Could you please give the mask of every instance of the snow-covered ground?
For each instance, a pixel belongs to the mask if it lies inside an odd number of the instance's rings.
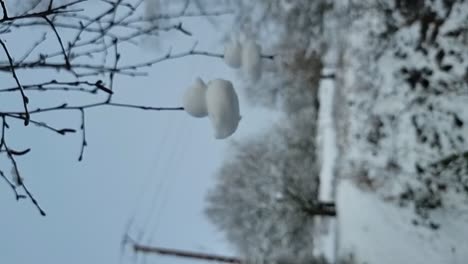
[[[338,185],[337,192],[337,204],[339,215],[339,222],[340,244],[339,249],[340,255],[354,254],[359,263],[380,264],[410,263],[415,264],[460,264],[467,263],[468,257],[468,214],[462,215],[445,217],[440,229],[435,231],[427,228],[415,226],[411,223],[414,213],[411,209],[401,208],[379,199],[376,194],[360,190],[349,180],[341,180]]]
[[[448,208],[435,210],[431,214],[431,219],[437,223],[439,229],[432,229],[428,227],[414,224],[414,220],[418,218],[413,207],[401,207],[393,201],[386,200],[387,194],[398,192],[395,185],[402,185],[398,178],[410,181],[414,174],[409,174],[402,171],[398,173],[387,173],[384,166],[390,153],[383,152],[378,155],[373,154],[370,149],[363,147],[362,142],[353,137],[353,133],[366,129],[366,125],[372,112],[364,112],[349,105],[346,101],[355,96],[359,96],[355,83],[363,81],[357,77],[355,65],[350,60],[342,62],[342,71],[335,82],[336,88],[332,82],[323,82],[321,86],[321,97],[320,136],[322,165],[320,199],[325,200],[334,200],[337,205],[337,219],[327,222],[323,228],[326,234],[320,237],[317,250],[324,253],[333,264],[339,258],[353,255],[356,263],[377,264],[397,263],[426,264],[457,264],[468,263],[468,206],[460,196],[452,195],[446,205],[451,204]],[[370,165],[373,171],[367,177],[357,178],[361,171],[350,171],[349,161]],[[403,139],[408,137],[409,131],[402,130],[401,137],[395,137],[396,145],[404,145]],[[388,106],[381,103],[379,107],[384,109]],[[401,166],[410,165],[410,160]],[[396,157],[401,160],[406,160],[400,156]],[[392,65],[392,61],[383,62]],[[379,185],[382,180],[385,184]]]
[[[399,207],[393,203],[386,202],[377,193],[359,188],[354,180],[350,178],[335,179],[333,170],[337,153],[337,148],[335,144],[335,132],[332,112],[334,88],[331,82],[324,82],[321,86],[321,102],[322,110],[320,118],[320,141],[322,145],[322,166],[320,196],[320,200],[335,200],[337,205],[338,218],[327,222],[325,227],[326,235],[319,238],[318,251],[323,253],[333,263],[337,256],[345,257],[353,254],[357,263],[380,264],[410,263],[415,264],[458,264],[467,263],[468,255],[468,213],[458,211],[458,215],[449,210],[439,211],[435,216],[441,225],[437,231],[421,226],[415,226],[411,221],[416,217],[413,209]]]

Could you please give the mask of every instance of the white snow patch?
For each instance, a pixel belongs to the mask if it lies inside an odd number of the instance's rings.
[[[343,180],[338,184],[337,207],[339,216],[340,252],[342,256],[350,253],[354,254],[359,263],[378,264],[410,263],[415,264],[438,264],[442,263],[461,264],[465,263],[468,258],[468,214],[454,216],[448,212],[441,213],[442,219],[441,228],[435,231],[424,227],[414,226],[411,222],[414,216],[413,210],[406,208],[401,208],[380,199],[376,194],[363,192],[356,187],[348,180]]]

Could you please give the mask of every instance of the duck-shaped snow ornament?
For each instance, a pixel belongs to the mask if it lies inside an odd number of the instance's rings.
[[[226,64],[230,67],[236,69],[241,68],[242,72],[250,79],[256,83],[261,77],[262,73],[262,67],[261,46],[252,38],[248,37],[244,34],[240,34],[240,36],[232,35],[225,45],[224,49],[224,53],[223,57]]]
[[[208,116],[215,132],[213,136],[217,139],[224,139],[232,135],[237,130],[238,124],[241,118],[240,113],[238,96],[231,82],[223,79],[217,79],[210,81],[207,86],[200,78],[197,78],[194,84],[185,91],[183,98],[183,106],[185,111],[190,115],[197,118],[200,118]]]

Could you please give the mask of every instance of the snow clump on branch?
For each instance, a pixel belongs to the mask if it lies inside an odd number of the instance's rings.
[[[239,108],[239,104],[238,97],[231,82],[223,79],[216,79],[209,82],[206,97],[208,115],[215,131],[215,139],[223,139],[228,137],[235,132],[241,119]]]
[[[242,51],[242,68],[244,72],[248,77],[254,81],[258,81],[260,79],[262,71],[261,56],[261,49],[260,45],[255,42],[254,40],[250,39],[246,39],[243,44]]]
[[[186,112],[190,115],[197,118],[205,117],[208,115],[206,106],[205,97],[207,87],[201,78],[196,78],[195,83],[186,90],[183,97],[183,106]]]
[[[242,61],[242,57],[241,55],[242,51],[242,47],[238,39],[234,36],[232,36],[230,40],[225,44],[224,51],[224,60],[227,65],[235,69],[236,69],[240,68]]]
[[[261,46],[252,39],[247,37],[242,37],[242,45],[236,36],[232,36],[229,41],[225,44],[224,55],[224,60],[226,64],[232,68],[237,69],[242,67],[243,73],[249,78],[255,82],[259,80],[262,74],[262,65],[261,50]]]
[[[194,84],[185,91],[183,98],[183,106],[185,111],[190,115],[197,118],[200,118],[208,116],[215,132],[213,136],[217,139],[224,139],[232,135],[237,130],[238,124],[241,118],[240,113],[238,96],[231,82],[223,79],[216,79],[208,82],[208,86],[199,78],[197,78]]]

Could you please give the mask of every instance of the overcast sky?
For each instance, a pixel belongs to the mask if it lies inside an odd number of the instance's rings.
[[[142,241],[153,245],[222,254],[234,255],[222,236],[207,220],[203,213],[205,192],[214,184],[214,172],[220,166],[230,140],[240,138],[265,128],[275,119],[275,115],[264,110],[247,108],[241,94],[240,100],[242,120],[236,134],[226,140],[215,140],[209,119],[193,119],[183,112],[145,112],[137,110],[108,108],[90,109],[86,116],[86,130],[89,145],[86,149],[83,162],[77,163],[81,139],[81,134],[60,136],[32,126],[24,127],[19,123],[11,123],[13,128],[6,132],[11,145],[19,149],[32,147],[31,153],[18,159],[21,171],[29,187],[47,213],[47,217],[41,217],[29,201],[16,202],[7,184],[0,184],[0,263],[28,264],[33,263],[61,264],[66,263],[119,263],[120,245],[128,222],[134,215],[134,221],[129,232],[137,238],[139,232],[143,232]],[[214,78],[223,78],[232,80],[238,92],[242,94],[242,82],[236,78],[236,73],[223,64],[219,59],[204,57],[188,57],[182,59],[164,62],[149,68],[149,77],[129,78],[117,78],[115,101],[156,106],[180,106],[182,92],[198,75],[207,81]],[[200,19],[185,20],[185,26],[194,32],[195,38],[189,39],[171,38],[170,43],[176,43],[175,49],[183,50],[189,48],[195,39],[200,40],[199,49],[221,52],[223,31],[214,30],[210,24]],[[35,118],[62,127],[71,126],[79,130],[80,121],[78,112],[44,114]],[[122,64],[128,58],[145,60],[150,55],[158,54],[153,47],[125,49]],[[32,39],[30,33],[8,39],[8,44],[18,50],[25,49]],[[44,77],[33,71],[27,71],[20,74],[24,84]],[[50,102],[72,102],[73,94],[51,96]],[[30,94],[31,103],[39,105],[45,102],[40,93]],[[0,83],[11,83],[11,75],[0,74]],[[189,263],[176,259],[164,258],[163,263]],[[132,261],[131,251],[126,250],[125,262]],[[9,172],[9,167],[2,161],[2,171]],[[224,18],[221,24],[228,25],[230,19]],[[4,96],[2,104],[9,104]],[[52,41],[46,45],[57,45]]]

